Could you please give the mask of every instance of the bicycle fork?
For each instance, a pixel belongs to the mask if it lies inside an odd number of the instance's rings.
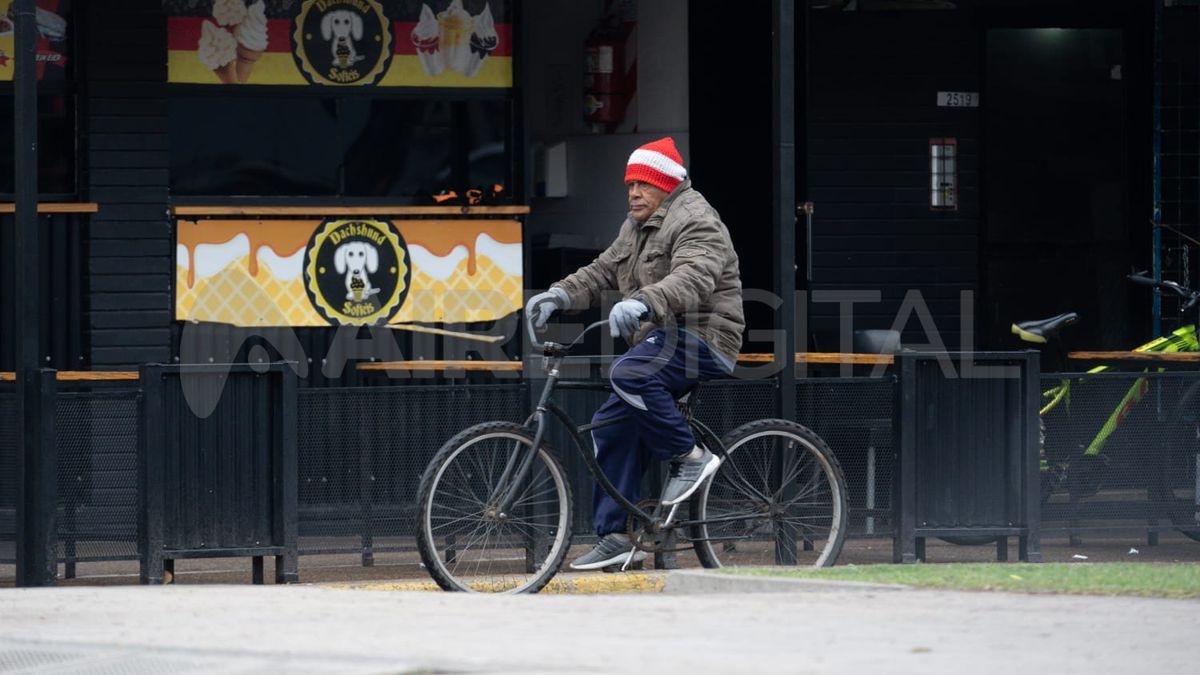
[[[547,410],[546,406],[559,374],[557,366],[548,372],[548,378],[533,415],[536,427],[530,452],[521,454],[519,441],[515,441],[495,490],[489,497],[489,504],[493,504],[498,517],[503,518],[516,499],[519,488],[527,477],[545,434]]]

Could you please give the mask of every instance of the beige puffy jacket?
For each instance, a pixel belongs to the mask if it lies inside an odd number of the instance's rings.
[[[642,225],[631,219],[625,221],[615,241],[591,263],[553,285],[563,289],[570,298],[572,309],[583,309],[598,303],[604,291],[617,290],[625,298],[637,298],[650,307],[654,319],[643,324],[632,339],[635,345],[656,327],[680,326],[696,334],[731,364],[735,362],[741,347],[745,324],[738,257],[726,228],[715,209],[686,180],[665,198],[657,211]]]

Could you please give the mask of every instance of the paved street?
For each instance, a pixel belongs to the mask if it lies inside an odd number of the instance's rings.
[[[1200,601],[910,591],[829,591],[781,594],[682,595],[646,594],[506,597],[354,590],[315,586],[265,587],[205,585],[164,587],[87,587],[0,590],[0,671],[65,672],[260,672],[271,668],[296,672],[513,672],[681,673],[690,672],[889,673],[1035,672],[1074,673],[1195,673]]]

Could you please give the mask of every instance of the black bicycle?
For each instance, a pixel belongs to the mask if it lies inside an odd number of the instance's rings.
[[[622,497],[604,474],[582,436],[595,428],[619,422],[622,418],[578,426],[552,399],[556,389],[612,390],[600,382],[560,380],[561,363],[601,321],[590,325],[571,344],[538,343],[530,327],[530,343],[544,354],[546,381],[534,413],[522,424],[503,421],[482,423],[459,432],[438,450],[423,474],[419,494],[418,548],[425,566],[441,588],[453,591],[532,593],[544,587],[561,567],[572,542],[572,496],[568,476],[545,439],[550,420],[555,417],[566,429],[593,478],[628,512],[627,528],[633,547],[648,552],[693,549],[704,567],[736,565],[832,565],[838,557],[846,534],[847,490],[840,466],[826,443],[808,428],[783,419],[761,419],[738,427],[721,438],[692,416],[689,402],[696,399],[695,387],[677,401],[698,441],[722,458],[722,465],[687,502],[665,510],[656,499],[635,504]]]

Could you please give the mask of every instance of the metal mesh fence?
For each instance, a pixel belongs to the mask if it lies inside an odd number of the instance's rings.
[[[1194,538],[1200,535],[1200,506],[1197,477],[1200,460],[1200,372],[1163,372],[1159,373],[1107,373],[1087,375],[1047,376],[1042,379],[1044,391],[1066,385],[1069,389],[1059,404],[1044,413],[1044,459],[1041,480],[1043,534],[1047,536],[1077,536],[1086,531],[1136,529],[1152,533],[1177,529]]]
[[[1041,476],[1043,537],[1133,529],[1152,533],[1176,530],[1200,538],[1200,507],[1197,481],[1200,474],[1200,372],[1044,375],[1045,391],[1069,382],[1069,394],[1043,416],[1046,460]],[[302,553],[411,551],[417,486],[426,464],[445,441],[467,426],[488,420],[522,421],[528,413],[532,384],[304,389],[299,393],[300,517]],[[136,558],[138,391],[127,386],[85,388],[59,392],[57,407],[59,469],[58,558],[66,563]],[[890,536],[894,378],[807,378],[797,382],[797,419],[824,438],[839,459],[850,489],[850,535]],[[777,382],[728,380],[705,383],[692,407],[697,417],[720,436],[749,421],[774,415]],[[16,506],[15,401],[10,383],[0,384],[0,580],[14,577]],[[561,430],[548,437],[572,476],[576,505],[575,532],[590,535],[592,481],[581,459]],[[578,424],[588,421],[607,393],[563,390],[557,399]],[[656,469],[647,476],[647,492],[654,490],[661,477]]]
[[[58,540],[58,558],[68,565],[67,575],[72,575],[71,566],[76,562],[137,558],[137,502],[138,389],[97,386],[90,390],[59,392],[56,399],[56,443],[58,455],[58,511],[56,525]]]
[[[412,549],[417,487],[425,467],[439,447],[456,433],[476,423],[494,420],[522,421],[529,404],[525,385],[477,385],[460,387],[448,386],[304,389],[298,391],[299,419],[299,528],[301,553],[330,553],[362,550],[365,557],[375,551]]]
[[[0,579],[15,579],[15,561],[16,509],[17,495],[16,472],[16,403],[12,383],[0,383]]]
[[[862,378],[813,378],[797,382],[797,421],[813,430],[829,445],[838,459],[847,482],[850,510],[849,535],[891,535],[891,499],[893,456],[893,417],[896,382],[894,378]]]
[[[137,494],[136,458],[138,419],[138,390],[97,384],[58,393],[56,397],[57,495],[58,510],[56,519],[57,559],[67,565],[67,575],[74,575],[74,563],[136,558]],[[0,579],[15,578],[15,539],[17,503],[16,400],[11,385],[0,391]]]

